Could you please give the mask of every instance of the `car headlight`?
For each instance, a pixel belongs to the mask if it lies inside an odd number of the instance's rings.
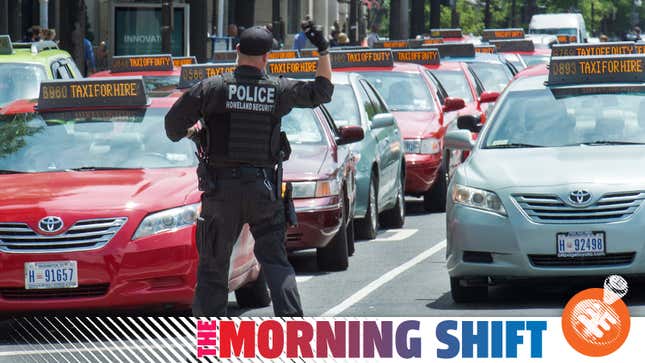
[[[329,179],[327,180],[323,180],[307,182],[292,182],[293,189],[292,196],[294,199],[326,197],[340,195],[340,180],[336,179]]]
[[[142,220],[134,235],[133,240],[152,235],[192,225],[196,222],[199,212],[200,203],[199,203],[189,205],[157,212],[149,215]]]
[[[405,153],[414,154],[435,154],[441,152],[441,146],[439,140],[434,138],[428,138],[424,139],[408,139],[404,140]]]
[[[506,216],[506,211],[499,197],[495,193],[480,189],[463,186],[458,184],[454,184],[451,193],[453,202],[471,207],[480,209]]]

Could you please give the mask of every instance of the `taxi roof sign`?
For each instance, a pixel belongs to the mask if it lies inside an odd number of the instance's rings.
[[[556,37],[558,43],[561,44],[576,43],[577,41],[577,36],[575,35],[557,34]]]
[[[274,50],[276,51],[271,51],[268,56],[269,59],[285,59],[298,58],[299,54],[298,50]]]
[[[173,67],[172,55],[168,54],[162,55],[146,55],[124,56],[114,56],[112,59],[112,64],[110,70],[113,73],[135,72],[146,71],[171,71]]]
[[[603,57],[594,56],[578,57],[558,57],[552,58],[549,68],[548,83],[549,86],[585,84],[612,83],[641,83],[645,82],[645,56],[639,55],[616,55]]]
[[[136,77],[88,78],[76,80],[53,80],[40,82],[40,93],[37,106],[39,111],[57,109],[90,108],[94,107],[105,108],[144,107],[148,104],[143,77]]]
[[[402,49],[392,50],[393,57],[395,62],[399,62],[412,63],[423,65],[440,65],[440,57],[438,49],[434,48],[424,48],[422,49]]]
[[[234,62],[237,60],[237,52],[235,51],[216,51],[218,52],[213,52],[213,59],[212,57],[213,62],[218,63],[223,62],[221,63]]]
[[[438,49],[441,57],[475,57],[475,49],[473,43],[444,43],[430,46],[430,47]],[[424,47],[428,47],[426,44]]]
[[[530,39],[507,39],[505,40],[491,40],[489,44],[495,45],[497,52],[534,52],[535,48],[533,41]]]
[[[311,58],[318,57],[319,55],[319,53],[317,49],[311,48],[307,48],[309,49],[301,49],[299,52],[300,57],[305,58]]]
[[[195,84],[204,79],[220,75],[226,73],[233,72],[237,67],[236,63],[211,63],[209,64],[198,64],[186,65],[181,67],[180,78],[178,88],[182,89],[191,87]]]
[[[334,50],[330,52],[331,62],[332,68],[375,67],[393,67],[393,60],[392,51],[389,49],[358,49],[356,50],[342,50],[338,51]]]
[[[184,65],[194,64],[198,63],[195,56],[186,56],[184,57],[172,57],[173,65],[175,67],[180,67]]]
[[[13,48],[10,36],[8,35],[0,35],[0,55],[9,55],[13,53]]]
[[[440,44],[444,42],[443,38],[424,38],[422,44],[423,45]]]
[[[389,48],[393,49],[400,48],[418,48],[423,44],[423,40],[419,39],[410,39],[408,40],[383,40],[374,42],[373,48]]]
[[[507,28],[505,29],[484,29],[482,35],[482,41],[486,41],[506,39],[524,39],[525,36],[523,28]]]
[[[460,28],[437,28],[435,29],[431,29],[430,31],[431,37],[450,38],[462,38],[463,36],[462,29]]]
[[[623,42],[586,43],[562,44],[555,44],[552,46],[552,50],[551,57],[574,56],[595,56],[629,54],[639,53],[637,46],[634,42],[628,42]],[[645,44],[640,47],[645,48]]]
[[[492,54],[496,53],[496,46],[494,45],[475,45],[474,48],[475,48],[475,52],[478,53]]]
[[[271,60],[268,64],[268,74],[277,75],[282,75],[293,78],[314,78],[316,73],[318,60],[314,58],[301,58],[297,59],[291,59]]]

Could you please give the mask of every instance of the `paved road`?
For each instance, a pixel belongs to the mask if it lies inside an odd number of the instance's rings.
[[[587,287],[600,287],[597,281],[584,281],[570,287],[565,280],[560,284],[529,282],[515,285],[491,287],[488,302],[472,304],[455,304],[450,297],[449,280],[445,264],[445,214],[424,212],[420,199],[407,199],[408,214],[404,230],[381,231],[376,241],[357,241],[355,255],[350,258],[350,265],[348,271],[329,273],[317,271],[314,252],[302,252],[291,258],[298,275],[299,286],[306,316],[350,316],[354,317],[411,316],[559,316],[567,300],[577,292]],[[645,292],[632,283],[630,295],[627,300],[633,316],[645,316]],[[231,314],[243,316],[272,316],[272,308],[248,310],[237,309],[233,295],[230,300]]]

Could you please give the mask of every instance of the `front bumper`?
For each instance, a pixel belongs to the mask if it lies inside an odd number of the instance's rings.
[[[0,261],[3,272],[0,278],[0,312],[7,312],[53,310],[136,308],[151,306],[191,306],[196,280],[197,254],[194,244],[194,226],[174,231],[151,236],[134,241],[128,241],[132,231],[122,230],[112,241],[102,248],[97,250],[55,253],[0,253]],[[25,290],[24,266],[25,262],[77,260],[79,288],[48,290]]]
[[[323,247],[327,245],[340,229],[342,221],[342,204],[338,197],[298,199],[294,201],[298,219],[298,225],[294,227],[290,227],[287,232],[287,241],[286,245],[288,250],[294,250]]]
[[[636,275],[645,274],[645,237],[642,232],[642,226],[645,221],[645,217],[640,209],[628,219],[610,223],[583,223],[555,224],[537,223],[528,219],[514,202],[509,202],[508,196],[500,195],[508,213],[507,217],[461,205],[448,200],[446,217],[447,229],[447,266],[450,277],[490,277],[499,279],[514,278],[542,278],[572,276],[593,276],[613,274]],[[606,257],[588,259],[583,263],[579,260],[571,261],[557,257],[556,240],[556,233],[578,231],[605,231]],[[472,257],[474,253],[490,253],[493,262],[472,262],[472,258],[465,258],[464,253]]]
[[[406,194],[417,195],[423,194],[429,190],[436,179],[436,175],[441,163],[441,153],[436,154],[406,154],[406,183],[405,190]]]

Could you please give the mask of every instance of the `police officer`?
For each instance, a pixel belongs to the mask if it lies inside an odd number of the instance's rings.
[[[285,148],[280,131],[281,118],[294,107],[314,107],[330,101],[333,91],[331,80],[331,66],[328,52],[329,46],[320,29],[311,22],[304,33],[320,53],[314,82],[267,76],[265,71],[274,36],[264,27],[252,27],[242,32],[237,49],[237,66],[234,72],[206,79],[194,86],[177,101],[165,117],[166,134],[173,142],[199,133],[203,152],[198,170],[202,194],[202,211],[197,223],[196,241],[199,257],[197,284],[193,305],[193,315],[198,316],[225,316],[228,297],[228,273],[232,248],[245,222],[249,224],[255,240],[255,254],[267,280],[276,316],[303,316],[293,268],[288,261],[285,246],[286,225],[284,204],[281,200],[281,185],[277,185],[276,165],[280,162]],[[203,119],[203,127],[195,123]],[[206,136],[201,134],[201,129],[207,130]]]

